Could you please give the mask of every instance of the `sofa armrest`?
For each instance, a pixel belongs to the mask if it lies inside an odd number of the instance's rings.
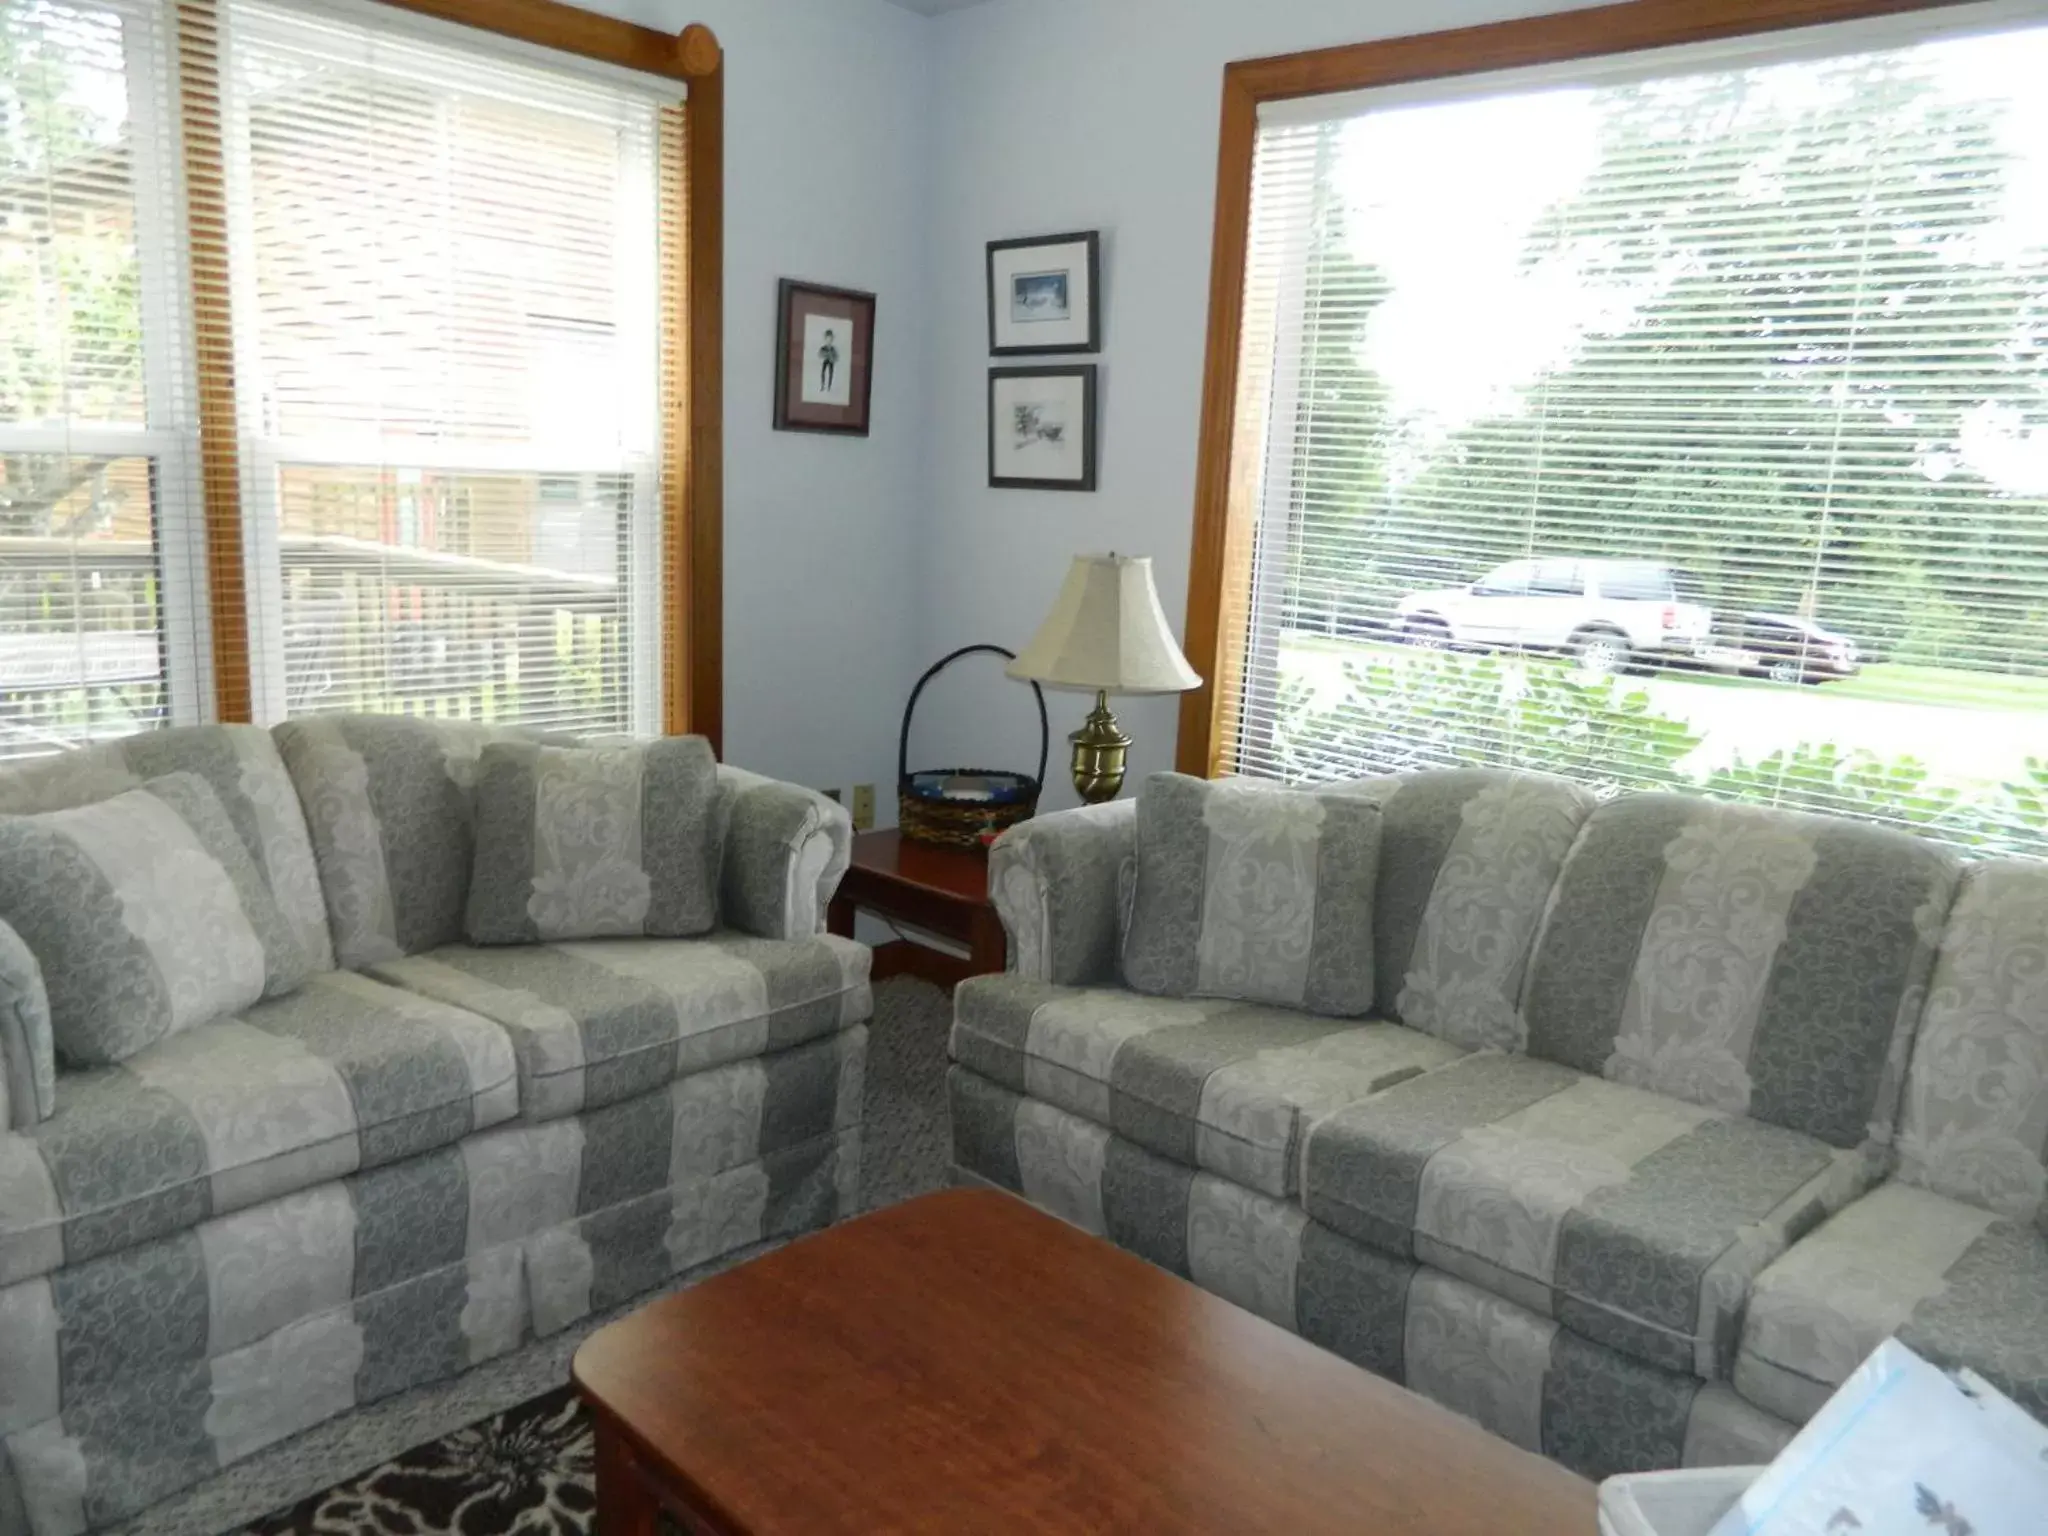
[[[827,906],[851,860],[852,819],[842,805],[817,791],[722,765],[719,770],[720,907],[723,924],[763,938],[802,938],[824,931]]]
[[[1124,800],[1042,816],[1010,828],[992,848],[989,893],[1009,935],[1010,971],[1026,978],[1058,985],[1114,984],[1120,974],[1121,870],[1135,850],[1136,801]]]
[[[0,1132],[29,1130],[55,1112],[54,1046],[49,1006],[39,966],[32,952],[11,926],[0,921]]]

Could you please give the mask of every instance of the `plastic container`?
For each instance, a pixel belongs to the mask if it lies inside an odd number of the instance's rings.
[[[1751,1466],[1696,1469],[1620,1475],[1607,1480],[1600,1486],[1598,1503],[1600,1536],[1706,1536],[1765,1469]]]

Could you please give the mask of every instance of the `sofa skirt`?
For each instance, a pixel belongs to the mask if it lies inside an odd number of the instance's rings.
[[[967,1176],[1017,1193],[1032,1203],[1477,1422],[1491,1432],[1595,1479],[1625,1472],[1769,1462],[1795,1428],[1741,1399],[1729,1386],[1661,1370],[1578,1335],[1550,1319],[1440,1271],[1366,1248],[1310,1219],[1301,1207],[1161,1157],[1094,1123],[955,1066],[948,1075],[957,1167]]]
[[[753,1060],[698,1074],[616,1105],[543,1124],[508,1124],[431,1153],[276,1198],[171,1236],[0,1289],[0,1536],[71,1536],[115,1523],[281,1439],[386,1396],[452,1376],[743,1249],[821,1228],[858,1209],[864,1029],[803,1046],[805,1070],[768,1074]]]

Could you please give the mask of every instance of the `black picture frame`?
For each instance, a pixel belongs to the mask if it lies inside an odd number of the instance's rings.
[[[988,242],[986,256],[986,293],[989,354],[997,356],[1094,354],[1100,351],[1102,343],[1100,231],[1078,231],[1055,235],[1020,238]],[[1013,339],[1004,345],[999,321],[998,264],[1004,253],[1071,246],[1082,247],[1081,269],[1085,271],[1087,287],[1086,334],[1081,340],[1046,344]]]
[[[775,430],[865,437],[869,436],[876,294],[785,278],[778,282],[773,426]],[[843,406],[803,400],[803,330],[798,317],[844,318],[851,329],[845,360],[849,378],[848,402]]]
[[[991,488],[1092,492],[1097,489],[1098,461],[1097,425],[1098,367],[1093,363],[1060,365],[993,368],[989,370],[987,438],[988,462],[988,483]],[[1079,478],[1053,478],[1000,474],[997,446],[998,398],[1001,384],[1006,380],[1061,377],[1078,380],[1081,386],[1081,472]]]

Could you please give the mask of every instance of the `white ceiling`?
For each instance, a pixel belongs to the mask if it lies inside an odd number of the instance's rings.
[[[924,15],[931,16],[967,8],[984,2],[984,0],[892,0],[895,4]]]

